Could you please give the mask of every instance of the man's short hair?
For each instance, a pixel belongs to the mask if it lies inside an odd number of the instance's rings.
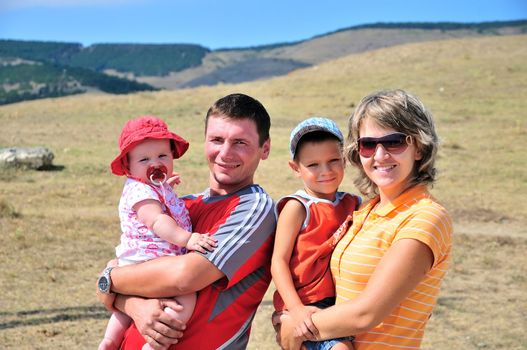
[[[208,121],[210,116],[218,116],[233,119],[249,119],[255,122],[259,138],[259,145],[261,146],[269,139],[270,121],[270,117],[265,108],[259,101],[247,95],[239,93],[231,94],[217,100],[208,110],[205,120],[205,132],[207,129]]]

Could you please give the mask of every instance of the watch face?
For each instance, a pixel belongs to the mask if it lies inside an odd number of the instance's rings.
[[[103,292],[106,293],[108,292],[109,285],[108,280],[105,276],[101,276],[98,282],[99,289]]]

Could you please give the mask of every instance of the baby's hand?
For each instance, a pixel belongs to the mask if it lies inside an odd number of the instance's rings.
[[[167,179],[166,183],[172,187],[176,187],[175,186],[180,184],[181,182],[181,178],[179,173],[174,173]]]
[[[217,241],[209,235],[197,233],[193,232],[186,246],[187,249],[192,250],[198,251],[204,253],[207,251],[212,251],[217,245]]]

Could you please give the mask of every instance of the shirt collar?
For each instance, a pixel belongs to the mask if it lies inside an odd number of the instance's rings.
[[[385,205],[381,208],[376,210],[376,214],[380,216],[386,216],[394,210],[399,207],[403,205],[411,202],[415,202],[424,197],[428,197],[429,195],[426,185],[423,184],[414,186],[406,190],[402,193],[394,200]],[[379,202],[380,198],[381,197],[377,196],[366,206],[368,212],[372,210],[375,205]]]

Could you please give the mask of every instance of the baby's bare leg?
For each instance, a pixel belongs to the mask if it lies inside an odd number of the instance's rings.
[[[185,323],[190,319],[194,310],[196,302],[196,297],[197,299],[196,293],[192,293],[184,295],[173,298],[181,305],[183,306],[183,311],[175,311],[171,308],[167,307],[163,310],[170,315]]]
[[[194,310],[196,301],[196,293],[193,293],[181,296],[173,298],[183,307],[183,311],[176,311],[168,307],[164,309],[165,312],[175,318],[185,323],[190,319]],[[147,342],[142,348],[142,350],[154,350]]]
[[[99,345],[98,350],[114,350],[118,349],[123,339],[125,331],[130,326],[131,320],[126,314],[119,312],[114,312],[111,317],[108,323],[105,333],[104,338]]]

